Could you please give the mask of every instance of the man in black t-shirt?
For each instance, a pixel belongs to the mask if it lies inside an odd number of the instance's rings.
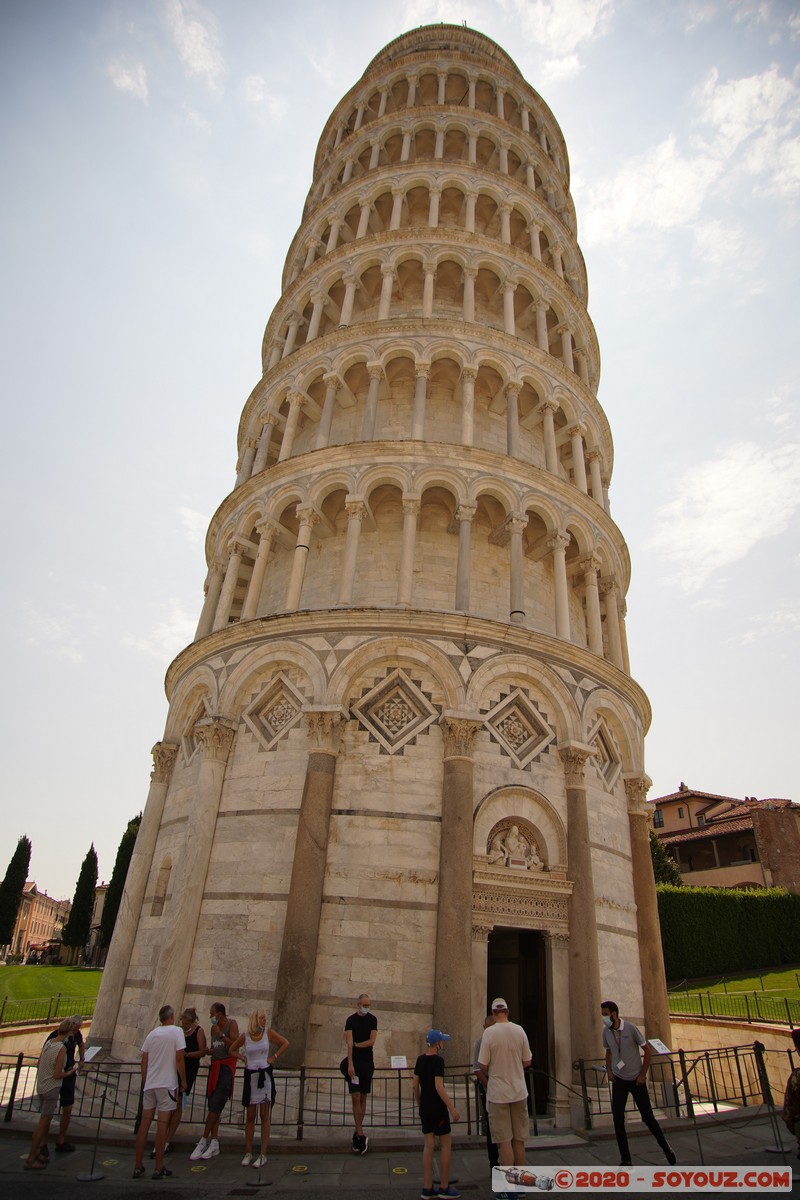
[[[352,1152],[363,1155],[367,1152],[369,1141],[362,1129],[366,1107],[366,1099],[371,1090],[371,1083],[374,1070],[373,1048],[377,1035],[377,1019],[371,1011],[369,994],[363,993],[357,999],[357,1010],[347,1018],[344,1030],[347,1049],[347,1075],[353,1110],[355,1129],[352,1140]]]

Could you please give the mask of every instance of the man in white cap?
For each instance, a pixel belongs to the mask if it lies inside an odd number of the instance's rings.
[[[504,999],[496,998],[491,1005],[495,1023],[484,1031],[478,1056],[479,1070],[487,1076],[487,1104],[492,1140],[498,1145],[500,1165],[525,1165],[525,1143],[529,1128],[527,1107],[528,1097],[525,1069],[531,1065],[532,1057],[527,1036],[523,1028],[509,1020],[508,1007]]]

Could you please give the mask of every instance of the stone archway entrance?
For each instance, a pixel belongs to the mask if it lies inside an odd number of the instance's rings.
[[[540,931],[526,929],[495,927],[488,935],[487,961],[486,1012],[490,1011],[492,1000],[501,995],[509,1006],[511,1020],[521,1025],[527,1033],[535,1067],[542,1073],[534,1075],[533,1089],[536,1112],[543,1115],[547,1112],[549,1091],[548,1032],[550,1017],[548,1006],[547,956],[544,937]]]

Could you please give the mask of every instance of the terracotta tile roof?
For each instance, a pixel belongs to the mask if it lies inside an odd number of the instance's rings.
[[[735,818],[725,819],[707,823],[703,828],[696,828],[682,832],[661,835],[660,840],[666,844],[673,844],[678,842],[697,841],[733,833],[752,830],[753,825],[751,817],[744,816]]]

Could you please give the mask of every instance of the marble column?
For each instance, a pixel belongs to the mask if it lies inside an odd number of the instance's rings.
[[[350,272],[343,275],[343,281],[345,284],[345,292],[339,319],[339,329],[344,328],[349,326],[352,320],[355,297],[358,281],[354,273]]]
[[[271,551],[278,533],[278,526],[272,521],[268,519],[259,523],[256,527],[260,537],[252,574],[250,579],[241,614],[241,621],[253,620],[256,616],[258,604]]]
[[[348,517],[345,546],[340,581],[339,594],[337,604],[342,605],[348,605],[352,603],[358,554],[358,548],[363,520],[367,513],[367,508],[362,498],[348,495],[346,499],[345,507]]]
[[[501,241],[507,245],[511,245],[511,231],[510,218],[512,210],[512,204],[506,203],[500,206],[501,226]]]
[[[247,548],[244,542],[235,538],[230,541],[230,555],[223,585],[213,624],[213,632],[215,632],[228,626],[242,560]]]
[[[273,1004],[273,1024],[291,1043],[282,1060],[288,1068],[304,1064],[314,981],[336,764],[347,714],[342,707],[312,707],[305,711],[310,743],[296,836],[291,876]]]
[[[383,376],[382,367],[377,363],[368,363],[367,367],[370,381],[363,416],[361,435],[361,440],[366,441],[373,440],[375,433],[379,387]]]
[[[599,506],[604,507],[603,487],[602,483],[600,459],[601,455],[600,449],[595,447],[588,451],[587,456],[589,463],[590,492],[592,497]]]
[[[471,1012],[470,1029],[474,1040],[482,1030],[483,1021],[487,1014],[488,952],[488,938],[493,929],[492,925],[473,924],[472,931]]]
[[[429,228],[437,228],[439,217],[439,207],[441,195],[441,187],[431,187],[429,193],[429,207],[428,224]]]
[[[555,1128],[569,1128],[571,1124],[571,1094],[568,1087],[572,1079],[572,1049],[570,1015],[570,985],[569,932],[545,930],[543,936],[545,949],[548,1002],[548,1028],[549,1070],[555,1081],[551,1081],[548,1108],[553,1112]]]
[[[175,743],[159,742],[152,747],[153,765],[149,792],[128,869],[124,888],[91,1025],[89,1044],[111,1050],[115,1028],[138,929],[142,906],[171,777],[178,750]]]
[[[472,446],[474,438],[474,389],[477,372],[474,368],[466,367],[462,370],[461,381],[462,398],[461,413],[461,445]]]
[[[421,502],[419,496],[404,495],[402,500],[403,510],[403,517],[402,536],[397,599],[398,605],[410,605],[412,597],[414,560],[417,525]]]
[[[600,566],[600,560],[595,556],[590,554],[583,558],[580,563],[584,573],[584,580],[586,607],[587,637],[589,649],[599,657],[603,657],[603,648],[602,625],[598,585],[598,573]]]
[[[519,396],[521,385],[515,382],[511,382],[506,385],[505,391],[507,402],[507,453],[509,457],[519,458],[520,454]]]
[[[257,446],[257,442],[252,439],[248,439],[244,445],[239,465],[235,482],[235,487],[239,487],[250,477]]]
[[[235,738],[236,722],[221,716],[204,717],[192,727],[200,757],[200,766],[191,800],[191,819],[187,822],[184,846],[176,861],[169,905],[166,911],[166,935],[157,963],[151,995],[149,1029],[154,1024],[160,1007],[169,1002],[178,1013],[182,1009],[192,954],[196,938],[227,762]]]
[[[572,348],[572,330],[565,322],[556,327],[556,332],[560,333],[562,352],[562,361],[565,367],[570,371],[574,371],[574,366]]]
[[[455,607],[457,611],[465,612],[469,610],[470,571],[471,561],[471,524],[477,509],[477,505],[466,505],[462,504],[457,507],[455,515],[459,529],[459,537],[456,582]]]
[[[529,228],[531,251],[532,255],[537,261],[542,262],[541,242],[540,238],[542,230],[541,226],[531,221]]]
[[[253,476],[259,473],[266,468],[271,442],[278,419],[276,413],[267,413],[264,418],[258,446],[252,469]]]
[[[465,192],[465,229],[467,232],[474,233],[475,229],[476,203],[478,194],[474,189],[470,189]]]
[[[194,639],[196,641],[212,632],[214,617],[216,613],[223,584],[225,572],[221,564],[214,562],[209,568],[206,580],[204,602]]]
[[[568,599],[568,586],[565,555],[570,540],[568,535],[557,532],[548,539],[547,546],[552,551],[554,576],[555,596],[555,613],[556,635],[566,640],[570,640],[571,636]]]
[[[287,357],[293,352],[297,335],[302,319],[301,315],[296,313],[291,313],[289,317],[286,337],[281,355],[281,360]]]
[[[306,338],[306,344],[316,339],[319,333],[322,314],[327,295],[323,292],[316,291],[310,295],[313,307]]]
[[[360,239],[366,236],[368,232],[371,209],[371,201],[367,198],[359,198],[360,210],[359,222],[355,238]]]
[[[516,281],[506,280],[503,285],[503,303],[504,325],[504,332],[511,336],[516,336],[514,304],[514,296],[517,285]]]
[[[393,269],[390,265],[384,264],[381,268],[382,281],[381,282],[381,291],[379,303],[378,320],[386,320],[389,318],[393,288],[395,277]]]
[[[393,203],[389,228],[391,232],[399,229],[401,224],[402,206],[404,195],[404,189],[401,185],[392,188]]]
[[[316,439],[316,449],[326,448],[329,444],[335,406],[336,397],[341,386],[341,380],[335,372],[329,372],[322,377],[326,387],[325,396]]]
[[[473,323],[475,320],[475,283],[477,272],[476,268],[465,267],[463,270],[463,318],[466,323]]]
[[[627,800],[635,903],[637,911],[637,929],[643,993],[645,1028],[647,1037],[657,1037],[670,1046],[671,1033],[655,880],[650,849],[648,812],[645,800],[651,781],[645,773],[631,773],[623,776]]]
[[[568,428],[571,441],[573,465],[574,483],[584,494],[588,494],[588,488],[585,465],[584,452],[584,435],[586,430],[584,425],[578,423]]]
[[[522,536],[527,524],[527,514],[512,514],[505,523],[510,539],[510,615],[509,619],[512,624],[523,624],[525,619],[524,592],[524,560]]]
[[[299,526],[293,557],[292,566],[284,608],[288,612],[295,612],[299,608],[302,589],[307,564],[311,533],[320,518],[318,513],[311,506],[297,507]]]
[[[427,394],[427,387],[431,366],[430,362],[417,362],[415,366],[415,391],[413,407],[411,436],[412,440],[424,440],[425,417]]]
[[[547,301],[543,299],[535,301],[536,321],[537,345],[538,349],[545,353],[549,353],[549,338],[547,326],[547,313],[549,309],[549,305]]]
[[[558,457],[555,434],[554,416],[558,409],[557,401],[547,400],[541,405],[540,410],[542,414],[546,469],[554,475],[558,475]]]
[[[600,581],[601,590],[605,599],[606,624],[609,644],[609,657],[612,663],[620,669],[624,669],[617,589],[613,577],[607,577]]]
[[[571,1025],[573,1061],[581,1057],[589,1059],[598,1057],[598,1013],[601,1000],[597,926],[588,812],[584,771],[586,762],[594,753],[590,746],[568,741],[558,746],[565,770],[567,809],[568,875],[574,886],[570,902],[569,981],[569,1006]]]
[[[338,213],[331,216],[331,222],[326,247],[326,254],[333,252],[337,247],[342,221],[342,217]]]
[[[288,395],[289,409],[281,445],[278,457],[278,462],[283,462],[291,456],[305,398],[304,394],[297,392],[293,392]]]
[[[433,306],[435,287],[436,266],[430,263],[424,263],[424,269],[423,295],[422,302],[422,315],[423,319],[430,319],[433,314]]]
[[[444,761],[442,797],[438,900],[434,986],[433,1026],[451,1033],[450,1061],[453,1066],[471,1063],[471,1010],[473,813],[474,742],[482,723],[481,719],[472,715],[445,712],[441,719]]]

